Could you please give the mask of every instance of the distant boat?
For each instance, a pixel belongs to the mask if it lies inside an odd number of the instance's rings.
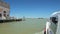
[[[25,21],[25,17],[24,15],[22,20]]]
[[[40,19],[45,19],[43,18],[37,18]]]

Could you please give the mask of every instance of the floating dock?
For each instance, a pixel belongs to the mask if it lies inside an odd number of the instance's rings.
[[[8,20],[0,20],[0,23],[9,22],[18,21],[22,21],[22,19],[10,19]]]

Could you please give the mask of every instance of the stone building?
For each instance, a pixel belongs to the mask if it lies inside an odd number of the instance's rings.
[[[10,9],[10,8],[9,4],[5,2],[0,0],[0,20],[9,19]]]

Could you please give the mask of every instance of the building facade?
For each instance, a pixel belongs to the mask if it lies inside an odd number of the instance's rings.
[[[9,17],[10,12],[10,8],[9,4],[3,1],[0,1],[0,20],[8,19]]]

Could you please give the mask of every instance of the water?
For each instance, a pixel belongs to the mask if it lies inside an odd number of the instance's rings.
[[[40,32],[44,29],[46,23],[46,19],[26,19],[25,21],[15,22],[2,23],[0,23],[0,34],[34,34]]]

